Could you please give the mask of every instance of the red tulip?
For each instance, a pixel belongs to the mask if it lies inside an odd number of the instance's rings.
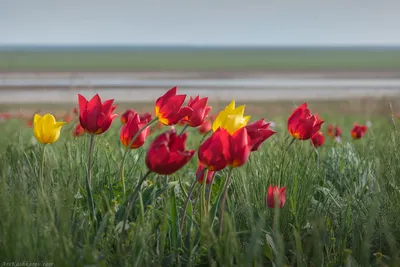
[[[296,139],[301,140],[306,140],[311,138],[315,133],[319,131],[323,122],[318,116],[317,114],[311,115],[306,103],[305,103],[300,106],[294,110],[288,120],[288,130],[291,135]]]
[[[194,150],[185,150],[185,145],[187,137],[187,134],[177,135],[174,129],[172,129],[161,134],[153,141],[148,150],[145,161],[147,166],[150,170],[159,174],[167,175],[171,174],[175,172],[184,166],[193,156],[195,152]]]
[[[64,121],[67,122],[67,123],[71,121],[71,116],[68,114],[67,113],[64,117]]]
[[[201,144],[198,150],[198,158],[202,165],[203,165],[208,169],[212,171],[218,171],[224,169],[227,165],[227,160],[229,157],[230,151],[229,134],[224,129],[220,129],[215,132],[207,139]]]
[[[328,126],[327,133],[327,135],[333,138],[335,135],[335,126],[331,124]]]
[[[277,186],[271,186],[271,184],[268,188],[267,198],[266,201],[269,208],[275,208],[275,199],[276,197],[278,201],[277,206],[279,206],[279,208],[282,208],[284,205],[286,201],[286,187],[282,187],[280,188]]]
[[[122,114],[120,119],[122,124],[126,124],[130,118],[135,116],[137,113],[132,109],[128,109]]]
[[[318,132],[316,133],[311,137],[311,141],[312,145],[316,148],[321,146],[323,145],[325,140],[324,136],[322,132]]]
[[[248,137],[249,135],[249,143],[250,143],[252,147],[251,151],[256,151],[264,141],[274,134],[276,133],[270,129],[269,128],[270,123],[266,123],[263,118],[246,126]]]
[[[75,106],[73,109],[73,113],[76,115],[79,115],[78,110]]]
[[[147,124],[149,122],[154,119],[153,118],[153,117],[151,113],[145,112],[146,113],[139,114],[140,121]]]
[[[229,138],[230,145],[230,149],[227,160],[227,165],[233,167],[239,167],[243,165],[248,160],[252,146],[249,143],[249,136],[248,136],[246,127],[243,127],[238,130],[231,136],[230,136],[227,131],[227,136],[231,138]]]
[[[75,128],[74,130],[73,128],[72,135],[75,137],[82,136],[85,132],[85,131],[81,125],[81,124],[78,123]]]
[[[207,105],[208,98],[204,98],[200,99],[200,95],[193,99],[191,96],[187,106],[191,108],[193,111],[190,116],[183,117],[183,121],[187,123],[189,126],[193,127],[197,127],[201,125],[204,121],[211,109],[211,107]]]
[[[4,112],[3,117],[7,120],[11,118],[11,114],[9,113],[5,113]]]
[[[203,183],[204,179],[205,170],[206,170],[205,166],[200,162],[199,161],[198,166],[196,173],[196,178],[199,183]],[[210,184],[212,182],[215,172],[210,170],[207,173],[206,184]]]
[[[117,106],[112,106],[114,100],[113,99],[105,101],[102,105],[101,99],[97,93],[90,101],[85,100],[87,99],[78,93],[80,113],[79,119],[81,125],[85,130],[87,132],[91,134],[101,134],[107,130],[108,130],[117,114],[112,114],[116,107]]]
[[[340,127],[338,126],[330,125],[328,126],[327,135],[333,138],[341,137],[342,133],[342,131]]]
[[[351,135],[354,140],[359,139],[363,137],[367,130],[367,127],[363,125],[359,125],[356,123],[354,123],[353,129],[351,131]]]
[[[200,125],[199,129],[199,133],[204,134],[205,134],[210,131],[212,130],[212,126],[211,121],[207,120],[204,120],[202,124]]]
[[[121,127],[120,134],[120,139],[122,144],[126,147],[128,147],[131,142],[133,137],[138,133],[138,131],[146,125],[146,123],[141,122],[138,114],[133,115],[135,116],[129,118],[126,124],[125,124]],[[147,137],[149,133],[149,126],[147,126],[139,135],[134,141],[130,147],[131,149],[135,149],[140,147],[144,144]]]
[[[192,114],[193,110],[189,107],[181,107],[185,100],[186,95],[177,95],[177,87],[173,87],[156,101],[155,106],[155,113],[161,123],[165,125],[174,125],[178,123],[181,119]]]
[[[27,120],[27,125],[28,127],[32,127],[33,125],[33,120],[31,119],[29,120]]]

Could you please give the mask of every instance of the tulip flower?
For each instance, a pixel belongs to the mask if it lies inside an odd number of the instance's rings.
[[[64,117],[64,121],[67,123],[71,121],[71,116],[68,114],[67,113]]]
[[[351,131],[351,135],[354,140],[355,140],[359,139],[363,137],[367,130],[367,127],[363,125],[359,125],[356,123],[354,123],[353,129]]]
[[[147,122],[144,123],[140,121],[139,115],[135,114],[134,116],[129,118],[127,123],[122,126],[120,132],[120,139],[122,143],[127,148],[132,141],[132,138],[138,133],[140,129],[144,127],[147,123]],[[147,137],[149,133],[149,126],[147,126],[136,138],[132,144],[130,148],[135,149],[140,147],[144,144]]]
[[[199,183],[203,183],[205,174],[205,170],[206,170],[205,166],[200,162],[199,161],[198,166],[196,173],[196,178]],[[215,172],[209,170],[207,173],[206,184],[210,184],[212,182]]]
[[[153,120],[153,117],[151,113],[145,112],[146,113],[139,114],[139,118],[141,122],[146,123],[147,123]]]
[[[128,122],[129,118],[130,118],[136,115],[137,113],[132,109],[128,109],[121,115],[121,119],[120,119],[122,124],[126,124]]]
[[[218,171],[224,169],[227,165],[229,157],[230,151],[230,137],[228,133],[223,129],[219,129],[214,133],[206,140],[201,144],[198,150],[198,158],[202,165],[204,165],[208,170],[213,171]]]
[[[192,114],[193,110],[189,107],[181,107],[185,100],[186,95],[177,95],[177,87],[173,87],[162,96],[158,98],[155,104],[155,114],[159,121],[160,122],[165,125],[174,125],[178,123],[181,119]]]
[[[233,99],[230,104],[222,111],[220,112],[213,123],[213,124],[212,128],[215,133],[219,128],[222,128],[228,131],[231,135],[239,129],[247,125],[248,122],[250,118],[250,116],[244,116],[245,105],[240,106],[236,108],[235,107],[235,102]]]
[[[80,114],[79,118],[81,126],[85,129],[86,132],[96,135],[101,134],[108,130],[117,114],[112,114],[116,107],[117,106],[112,106],[114,100],[113,99],[105,101],[102,105],[101,99],[97,93],[90,101],[85,100],[87,99],[78,93]]]
[[[279,208],[282,208],[284,205],[286,201],[286,187],[283,187],[279,188],[278,186],[274,186],[270,185],[268,188],[268,191],[266,201],[269,208],[275,208],[276,204]],[[275,201],[277,198],[278,202],[276,203]]]
[[[264,141],[274,134],[276,133],[270,129],[269,130],[270,123],[266,123],[263,118],[246,126],[248,137],[249,135],[249,142],[252,146],[251,151],[256,151]]]
[[[191,108],[193,111],[190,116],[186,116],[181,120],[191,127],[197,127],[201,125],[204,121],[211,109],[211,107],[207,105],[208,98],[204,98],[200,99],[200,95],[193,99],[191,96],[187,106]]]
[[[252,146],[249,142],[249,138],[248,136],[246,127],[242,127],[244,128],[241,128],[237,131],[231,136],[227,135],[227,137],[229,141],[229,153],[227,159],[227,165],[231,167],[239,167],[243,165],[248,160]]]
[[[323,122],[318,116],[317,114],[311,115],[306,103],[304,103],[295,109],[291,115],[288,119],[288,130],[291,135],[296,139],[301,140],[306,140],[311,138],[315,133],[319,131]]]
[[[340,127],[338,126],[330,125],[328,126],[327,135],[333,138],[338,138],[338,137],[340,138],[342,134],[342,131]]]
[[[210,131],[212,130],[212,126],[210,121],[209,120],[205,120],[200,126],[199,129],[199,133],[201,134],[205,134]]]
[[[34,119],[33,126],[34,124],[34,134],[36,138],[40,143],[45,144],[50,144],[56,142],[60,135],[61,126],[65,124],[65,122],[57,122],[54,117],[53,115],[49,114],[44,115],[43,117],[38,114],[35,114]]]
[[[327,133],[327,135],[330,137],[334,138],[335,134],[335,126],[331,124],[328,126]]]
[[[83,135],[85,132],[85,131],[82,126],[78,123],[74,129],[73,128],[72,134],[74,137],[78,137]]]
[[[319,147],[323,145],[325,140],[324,136],[322,132],[318,132],[314,134],[311,138],[311,143],[315,148]]]
[[[75,115],[79,115],[79,112],[77,108],[75,106],[73,109],[73,112]]]
[[[152,143],[149,148],[147,153],[145,162],[150,171],[157,172],[155,173],[166,175],[172,174],[184,166],[193,156],[195,152],[194,150],[185,150],[185,145],[187,137],[187,134],[177,135],[174,129],[173,129],[159,135]]]

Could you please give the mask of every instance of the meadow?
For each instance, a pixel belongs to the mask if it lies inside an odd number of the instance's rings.
[[[270,48],[244,48],[214,47],[205,48],[199,47],[156,47],[152,48],[138,47],[0,47],[0,71],[132,71],[185,71],[189,70],[196,71],[394,71],[400,69],[400,49],[393,47],[382,48],[366,47],[338,47],[322,48],[318,47]]]
[[[171,128],[166,125],[152,133],[141,148],[130,151],[126,159],[124,171],[126,192],[125,196],[120,177],[120,167],[126,148],[120,143],[119,132],[122,125],[118,116],[109,130],[95,137],[91,170],[93,199],[92,203],[87,190],[87,175],[90,139],[89,134],[73,137],[71,133],[79,119],[75,116],[62,127],[60,138],[54,143],[46,145],[44,162],[42,157],[43,147],[33,135],[33,129],[26,124],[26,119],[12,118],[1,121],[0,150],[0,262],[24,261],[52,263],[56,266],[399,266],[400,226],[400,168],[398,120],[388,99],[375,104],[365,101],[354,109],[354,103],[309,103],[310,111],[318,113],[324,121],[321,130],[325,135],[325,142],[320,148],[314,148],[308,140],[294,140],[287,130],[287,120],[296,106],[293,102],[282,105],[265,103],[247,103],[245,115],[252,115],[251,123],[264,116],[267,121],[273,121],[275,134],[268,138],[257,151],[251,152],[249,159],[243,166],[232,169],[222,226],[220,231],[222,193],[230,170],[226,168],[216,173],[210,187],[196,182],[197,154],[181,169],[170,175],[149,174],[135,195],[134,189],[147,171],[145,157],[151,143],[157,135]],[[268,186],[278,184],[286,187],[286,204],[281,208],[269,208],[266,202]],[[204,138],[196,128],[187,127],[187,149],[197,150]],[[370,121],[365,137],[354,141],[349,134],[354,122],[365,124]],[[328,124],[339,125],[343,131],[340,143],[326,135]],[[192,184],[196,185],[184,215],[186,221],[181,230],[183,208]],[[134,195],[128,223],[124,223],[130,195]],[[46,106],[35,109],[42,114],[55,110],[55,107]],[[212,114],[217,114],[227,103],[213,105]],[[202,200],[204,187],[210,195],[209,205]],[[120,115],[127,106],[136,109],[134,104],[126,104],[117,111]],[[184,127],[176,124],[177,133]],[[57,121],[63,120],[63,116],[57,116]],[[94,204],[94,217],[90,203]]]

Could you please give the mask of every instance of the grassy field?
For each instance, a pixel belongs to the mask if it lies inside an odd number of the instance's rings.
[[[189,48],[185,47],[165,48],[145,48],[119,47],[103,48],[99,47],[75,48],[45,48],[22,47],[18,48],[0,48],[0,71],[147,71],[184,71],[188,70],[203,71],[320,71],[336,70],[343,71],[361,70],[380,71],[400,69],[400,49],[396,48],[271,48],[257,48],[253,49],[245,48]]]
[[[31,262],[52,263],[56,266],[330,266],[400,266],[400,234],[400,142],[399,125],[386,102],[382,111],[363,116],[351,111],[345,117],[335,112],[342,109],[338,103],[321,112],[324,103],[310,105],[311,110],[320,114],[325,121],[323,131],[330,123],[340,125],[343,129],[342,144],[327,138],[324,146],[315,151],[308,141],[296,141],[289,148],[290,138],[286,128],[286,121],[294,106],[287,104],[272,116],[266,103],[263,110],[248,104],[246,115],[258,111],[252,121],[261,116],[275,121],[277,134],[268,139],[257,152],[252,153],[248,162],[242,167],[233,170],[224,220],[224,230],[220,238],[218,233],[219,213],[218,205],[228,170],[218,171],[211,189],[210,213],[204,217],[200,212],[199,191],[195,191],[186,214],[186,223],[182,233],[179,229],[182,206],[188,191],[195,178],[197,155],[182,169],[169,177],[151,174],[141,189],[141,195],[135,202],[126,236],[122,234],[123,215],[126,205],[118,173],[124,150],[119,140],[120,119],[115,120],[111,129],[96,138],[92,170],[94,199],[97,217],[97,224],[91,219],[85,185],[89,144],[89,136],[74,138],[70,135],[75,122],[64,125],[59,141],[47,146],[42,184],[39,179],[42,159],[42,148],[25,122],[15,119],[1,122],[0,149],[0,262]],[[153,133],[143,148],[131,152],[126,161],[125,174],[128,193],[132,192],[138,180],[146,171],[144,160],[146,149],[157,133]],[[268,186],[279,182],[287,187],[287,203],[281,210],[268,209],[265,200]],[[365,123],[367,117],[372,123],[364,138],[355,142],[351,138],[349,132],[354,122]],[[189,129],[188,149],[197,149],[202,138],[195,129]]]

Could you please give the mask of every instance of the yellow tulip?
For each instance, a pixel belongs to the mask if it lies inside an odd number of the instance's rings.
[[[231,135],[241,128],[247,125],[248,121],[250,120],[250,116],[244,116],[245,105],[240,106],[236,108],[235,107],[235,102],[233,99],[230,104],[222,111],[219,113],[215,120],[213,124],[213,131],[215,132],[218,128],[222,128],[228,131]]]
[[[60,135],[61,126],[65,124],[65,122],[57,122],[54,117],[53,115],[49,114],[44,115],[43,117],[38,114],[35,114],[34,119],[34,134],[37,140],[41,143],[46,144],[50,144],[56,142]]]

